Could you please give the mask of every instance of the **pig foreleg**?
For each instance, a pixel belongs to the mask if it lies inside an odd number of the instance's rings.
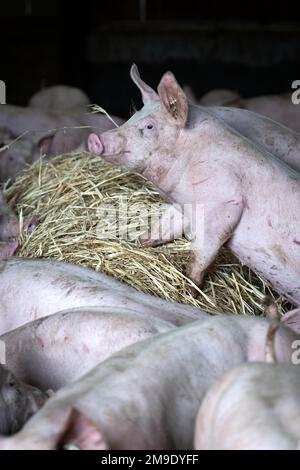
[[[152,224],[151,224],[148,235],[148,238],[142,238],[143,245],[148,246],[154,246],[165,243],[170,242],[177,238],[181,238],[185,234],[189,227],[189,221],[183,213],[180,208],[180,206],[169,204],[159,219]]]
[[[187,276],[192,280],[195,285],[200,286],[207,270],[215,259],[220,249],[232,236],[236,227],[240,220],[242,213],[242,203],[234,205],[225,203],[208,209],[204,207],[204,214],[203,223],[199,224],[191,248],[192,254],[189,266],[187,268]]]

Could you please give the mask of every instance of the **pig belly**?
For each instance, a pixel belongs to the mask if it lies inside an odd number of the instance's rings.
[[[253,219],[247,216],[239,225],[233,236],[228,243],[228,247],[238,258],[242,263],[249,267],[265,280],[269,282],[274,289],[296,305],[300,305],[300,242],[299,246],[289,237],[282,237],[270,227],[266,225],[265,220]]]
[[[140,313],[121,308],[115,308],[111,309],[107,307],[99,308],[88,307],[84,308],[73,309],[51,315],[27,324],[0,337],[6,347],[6,364],[19,379],[45,390],[49,389],[56,390],[77,379],[89,371],[98,364],[119,350],[129,345],[157,334],[169,331],[175,327],[171,324],[150,316],[146,317]]]

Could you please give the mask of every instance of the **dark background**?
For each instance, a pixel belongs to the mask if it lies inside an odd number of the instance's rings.
[[[99,104],[112,113],[128,117],[132,99],[139,105],[137,92],[131,83],[128,74],[131,63],[136,61],[145,80],[155,88],[163,72],[171,68],[181,84],[190,84],[198,96],[214,88],[229,88],[238,90],[244,97],[289,91],[293,80],[300,79],[300,23],[299,6],[290,2],[266,3],[261,1],[241,2],[206,0],[197,1],[187,0],[108,0],[75,2],[64,2],[56,0],[1,0],[0,9],[1,70],[0,79],[6,82],[8,103],[25,105],[30,96],[43,86],[63,83],[78,86],[88,93],[92,101]]]

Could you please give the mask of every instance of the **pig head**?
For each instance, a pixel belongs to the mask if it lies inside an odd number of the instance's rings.
[[[75,110],[79,110],[84,111],[90,102],[88,96],[81,90],[74,87],[62,85],[53,86],[44,88],[35,93],[30,99],[28,103],[28,107],[49,111],[65,113],[74,111]]]
[[[101,156],[106,160],[116,164],[125,169],[138,172],[142,174],[154,172],[161,180],[166,173],[166,167],[173,164],[179,150],[178,143],[180,131],[186,124],[188,109],[188,104],[184,94],[171,73],[165,74],[158,88],[158,94],[150,87],[141,80],[137,67],[133,65],[131,69],[131,78],[140,89],[144,105],[142,109],[134,114],[128,121],[119,128],[99,135],[91,134],[88,139],[88,147],[90,151]]]

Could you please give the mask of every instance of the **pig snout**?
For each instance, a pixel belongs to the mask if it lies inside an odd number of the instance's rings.
[[[90,134],[88,141],[88,147],[89,151],[104,158],[106,160],[114,162],[114,161],[119,162],[119,158],[122,154],[126,153],[126,139],[124,135],[118,132],[114,131],[109,131],[108,133],[104,133],[99,136],[96,134]]]
[[[89,135],[88,140],[88,150],[92,153],[97,154],[95,155],[100,155],[103,153],[104,149],[103,145],[100,139],[96,134],[93,133]]]

